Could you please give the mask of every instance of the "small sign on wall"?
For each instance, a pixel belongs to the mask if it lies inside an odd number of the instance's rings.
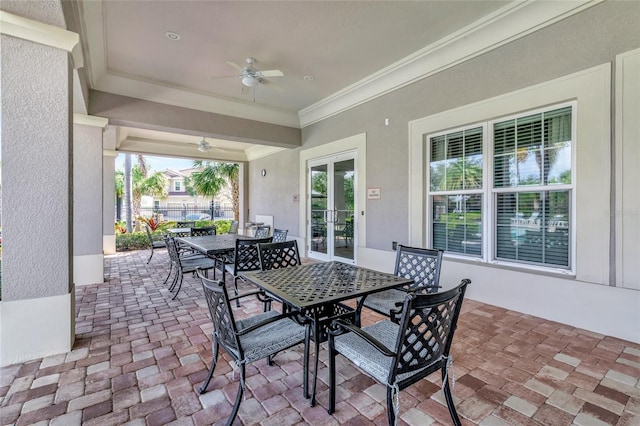
[[[295,203],[299,202],[299,194],[294,194],[293,197],[293,202]]]
[[[367,189],[367,199],[371,200],[380,199],[381,197],[381,191],[380,187],[373,187]]]

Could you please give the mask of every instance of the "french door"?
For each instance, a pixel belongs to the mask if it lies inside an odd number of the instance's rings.
[[[307,239],[309,243],[308,252],[309,257],[321,260],[336,260],[355,264],[355,250],[357,239],[357,216],[353,213],[357,211],[356,200],[356,152],[352,152],[308,161],[307,216]]]

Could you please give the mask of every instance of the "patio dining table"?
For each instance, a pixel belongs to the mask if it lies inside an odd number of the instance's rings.
[[[218,234],[216,235],[211,235],[192,237],[182,237],[176,238],[176,240],[207,256],[217,260],[221,260],[222,256],[235,250],[236,240],[241,239],[245,240],[250,239],[255,239],[254,237],[235,234]],[[223,264],[221,268],[223,276],[223,281],[225,278],[225,269]]]
[[[314,372],[311,393],[311,406],[315,406],[318,365],[319,344],[327,340],[327,329],[334,318],[342,318],[355,322],[355,309],[341,303],[342,302],[411,283],[412,280],[350,264],[333,261],[255,272],[250,272],[243,274],[246,280],[261,288],[291,309],[299,311],[302,317],[310,323],[310,335],[314,342]],[[304,372],[304,397],[309,398],[307,385],[309,372],[307,367]],[[305,360],[308,360],[309,348],[305,345]]]

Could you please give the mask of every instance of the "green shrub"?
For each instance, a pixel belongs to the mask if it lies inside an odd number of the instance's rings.
[[[146,230],[141,232],[125,233],[116,232],[116,250],[117,252],[149,249],[149,242]],[[206,220],[196,222],[196,227],[206,227],[216,225],[216,234],[223,234],[228,233],[231,224],[231,220],[218,220],[216,221]],[[173,222],[162,222],[154,232],[152,232],[152,237],[154,241],[158,240],[161,241],[169,228],[175,228],[177,224],[174,220]]]
[[[116,251],[125,251],[147,249],[149,248],[149,241],[146,232],[137,232],[120,234],[116,234]]]

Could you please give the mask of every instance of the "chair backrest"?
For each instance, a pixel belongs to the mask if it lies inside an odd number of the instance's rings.
[[[273,240],[269,236],[268,238],[256,239],[242,239],[240,238],[236,240],[234,254],[234,276],[237,276],[241,272],[253,271],[260,270],[261,268],[257,245],[261,243],[269,243]]]
[[[207,227],[195,227],[191,228],[191,236],[199,236],[216,235],[216,227],[214,226],[211,226]]]
[[[406,278],[412,279],[413,283],[403,288],[408,291],[417,291],[423,293],[428,293],[436,291],[439,285],[439,277],[442,260],[443,251],[434,249],[418,248],[399,245],[397,251],[396,261],[394,274]]]
[[[180,263],[180,262],[178,250],[174,237],[170,235],[165,235],[165,241],[170,260],[179,267]]]
[[[230,228],[228,233],[231,234],[237,234],[238,232],[239,222],[235,220],[234,219],[231,223]]]
[[[196,226],[196,222],[194,221],[177,221],[177,228],[192,228]]]
[[[172,235],[174,237],[190,237],[191,235],[191,229],[193,228],[189,228],[189,230],[181,232],[173,232]]]
[[[424,294],[408,293],[405,299],[402,310],[395,350],[396,356],[389,375],[389,383],[395,383],[396,377],[401,374],[422,369],[437,361],[448,357],[454,333],[467,286],[471,281],[465,278],[457,287],[441,293],[431,294]]]
[[[258,244],[258,251],[262,270],[266,270],[283,268],[291,266],[296,266],[301,264],[298,248],[296,239],[289,241],[266,243]]]
[[[274,229],[273,236],[273,242],[281,242],[286,241],[287,233],[288,235],[288,230],[276,229]]]
[[[237,328],[226,287],[223,281],[215,281],[204,277],[199,270],[197,275],[201,278],[205,296],[209,310],[214,329],[213,333],[215,334],[219,343],[226,348],[231,350],[227,350],[228,353],[237,353],[240,360],[244,358],[242,347],[237,334]]]
[[[145,226],[146,231],[150,244],[153,244],[153,239],[150,228],[149,226]]]
[[[264,238],[269,237],[270,230],[270,226],[257,226],[256,229],[255,234],[255,238]]]

